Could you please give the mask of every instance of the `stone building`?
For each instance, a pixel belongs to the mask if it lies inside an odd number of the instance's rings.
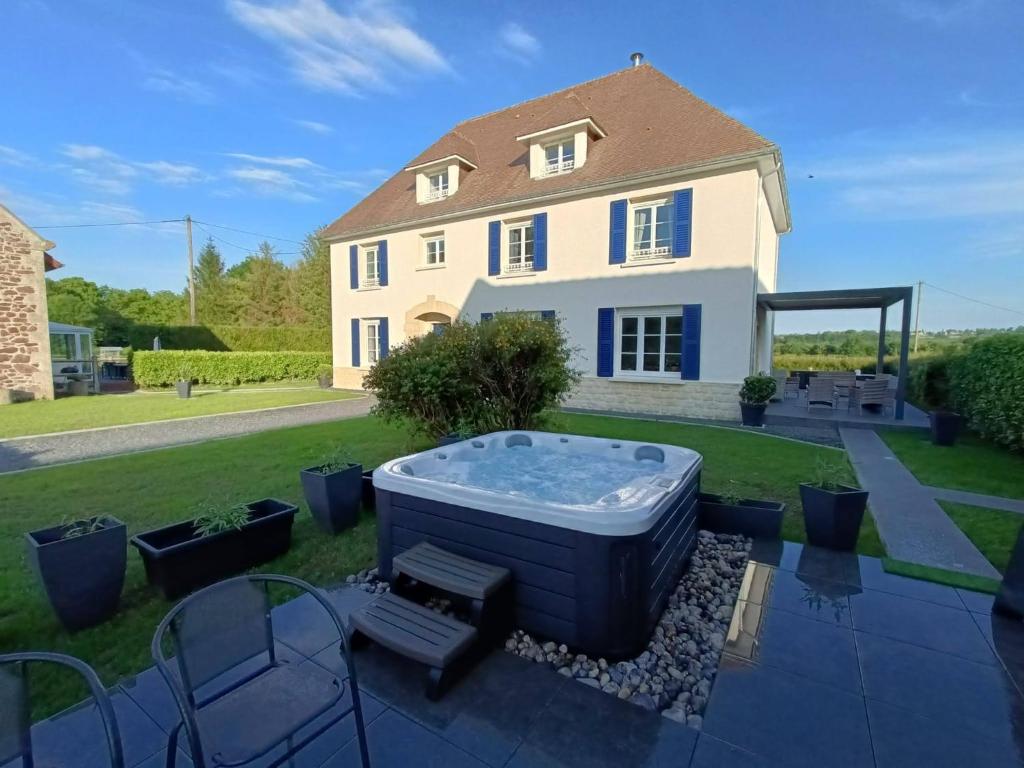
[[[46,252],[55,245],[35,232],[4,206],[0,204],[0,403],[23,399],[53,398],[53,386],[45,277],[45,273],[62,265]]]

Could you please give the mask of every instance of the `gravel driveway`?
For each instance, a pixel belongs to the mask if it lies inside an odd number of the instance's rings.
[[[365,396],[354,399],[299,405],[248,412],[216,415],[78,431],[46,436],[16,438],[0,440],[0,473],[60,464],[90,459],[248,434],[279,428],[305,425],[366,415],[373,403],[372,398]]]

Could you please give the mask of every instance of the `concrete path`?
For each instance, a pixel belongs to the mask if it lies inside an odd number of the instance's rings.
[[[925,486],[926,490],[935,498],[965,504],[1014,512],[1024,515],[1024,500],[1001,497],[959,490],[942,488],[930,486]]]
[[[997,579],[1001,576],[956,524],[949,518],[935,500],[932,489],[923,486],[896,457],[874,430],[840,427],[840,433],[861,485],[870,492],[869,503],[880,535],[890,557],[904,561]]]
[[[352,399],[289,406],[244,412],[193,417],[146,423],[85,430],[40,436],[31,436],[0,440],[0,473],[36,468],[248,434],[274,429],[312,424],[366,415],[374,402],[368,395]]]

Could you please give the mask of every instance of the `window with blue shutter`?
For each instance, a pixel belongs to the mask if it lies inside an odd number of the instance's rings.
[[[623,264],[626,260],[626,226],[628,202],[623,198],[622,200],[613,200],[610,205],[609,264]]]
[[[541,314],[541,319],[546,320],[553,320],[556,318],[556,314],[555,310],[542,310],[540,314]]]
[[[482,312],[480,317],[482,321],[488,321],[493,319],[494,314],[490,312]]]
[[[682,355],[681,378],[685,380],[700,380],[701,331],[701,323],[702,305],[698,304],[683,305],[682,312]]]
[[[388,253],[386,240],[380,240],[378,243],[378,268],[379,286],[388,286]]]
[[[351,348],[352,352],[351,357],[352,367],[357,368],[360,366],[360,320],[357,318],[351,318]]]
[[[692,215],[692,188],[675,191],[673,198],[673,224],[672,257],[689,257],[691,253]]]
[[[358,245],[351,245],[349,250],[350,262],[350,286],[353,290],[358,289],[359,285],[358,262]]]
[[[614,341],[614,320],[615,312],[613,308],[598,308],[597,377],[611,377],[613,373]]]
[[[500,274],[501,221],[493,221],[488,223],[488,275],[496,275]]]
[[[547,269],[547,250],[548,238],[547,213],[540,213],[533,216],[534,240],[534,250],[533,267],[534,271],[543,271]]]
[[[379,357],[381,359],[388,357],[389,351],[389,338],[388,317],[378,318]]]

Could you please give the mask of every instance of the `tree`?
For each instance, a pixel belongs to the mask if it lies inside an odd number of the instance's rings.
[[[80,277],[69,277],[59,280],[46,279],[49,319],[55,322],[97,328],[100,320],[102,300],[100,287],[95,284]]]
[[[241,304],[238,319],[244,325],[264,326],[269,325],[280,325],[283,318],[287,293],[288,268],[277,258],[275,248],[265,241],[259,245],[257,253],[249,255],[238,272],[243,276],[238,279],[241,290]]]
[[[301,257],[295,268],[295,299],[301,312],[300,324],[326,327],[331,323],[331,296],[330,287],[331,273],[329,245],[321,239],[317,231],[307,236],[303,244]]]
[[[197,313],[199,321],[204,324],[228,322],[232,319],[232,307],[228,306],[228,288],[224,262],[212,238],[208,238],[200,252],[195,270],[194,278],[196,294]]]

